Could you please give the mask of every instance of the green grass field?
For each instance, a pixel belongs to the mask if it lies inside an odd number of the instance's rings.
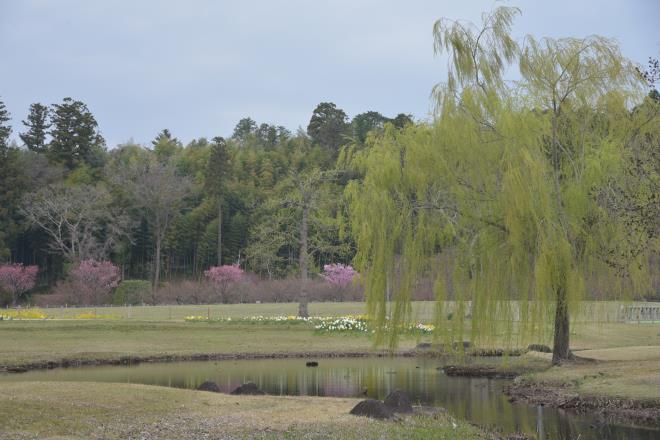
[[[298,310],[298,303],[271,303],[255,304],[222,304],[200,305],[148,306],[129,306],[107,307],[56,308],[40,309],[54,318],[70,318],[83,313],[94,313],[106,315],[112,315],[125,319],[136,320],[159,321],[183,320],[188,316],[201,316],[215,318],[233,318],[257,316],[283,316],[296,315]],[[311,316],[328,316],[355,315],[364,313],[364,303],[358,302],[332,302],[330,303],[310,303],[309,310]],[[431,304],[419,303],[416,307],[421,313],[428,308],[433,309]]]
[[[374,349],[372,341],[368,336],[351,334],[316,334],[310,325],[292,324],[267,325],[213,322],[190,323],[182,320],[187,316],[232,317],[295,315],[297,305],[293,303],[251,304],[196,306],[121,307],[97,309],[98,315],[112,315],[119,319],[69,319],[81,313],[94,313],[94,309],[42,309],[52,319],[32,321],[0,321],[0,365],[14,365],[38,361],[58,360],[63,358],[86,359],[107,359],[130,355],[146,356],[167,354],[220,353],[271,353],[325,351],[368,351]],[[660,324],[647,324],[604,322],[590,323],[573,326],[571,344],[572,350],[594,350],[621,347],[660,346]],[[310,314],[317,316],[334,316],[364,313],[364,303],[311,303]],[[431,320],[433,304],[429,302],[415,302],[414,313],[422,321]],[[399,347],[404,350],[413,348],[421,339],[409,337],[401,339]],[[614,310],[618,306],[612,303],[599,310]]]
[[[97,320],[81,321],[12,321],[0,323],[0,365],[13,365],[38,361],[58,360],[63,358],[84,359],[108,359],[131,355],[147,356],[167,354],[222,353],[272,353],[326,351],[367,351],[373,348],[371,341],[367,337],[352,335],[316,335],[311,327],[300,325],[242,325],[238,324]],[[401,348],[412,348],[415,343],[414,339],[404,340]]]
[[[70,318],[83,313],[94,313],[106,315],[113,315],[122,319],[159,321],[182,320],[187,316],[202,316],[214,318],[222,317],[231,318],[259,316],[282,316],[297,315],[298,303],[265,303],[257,304],[222,304],[200,305],[146,306],[83,307],[74,307],[68,308],[62,307],[41,309],[54,318]],[[581,304],[581,309],[577,320],[583,322],[616,322],[619,308],[629,304],[625,303],[611,301],[605,302],[586,301]],[[309,304],[310,316],[333,316],[356,315],[365,313],[365,302],[325,302],[319,303],[313,302]],[[412,315],[414,319],[423,322],[433,322],[434,318],[435,302],[429,301],[414,301],[412,305]],[[635,302],[630,304],[639,305],[650,305],[658,303]],[[451,310],[453,303],[447,302],[446,310]]]
[[[399,424],[387,424],[347,416],[348,409],[357,402],[351,399],[288,398],[273,397],[237,398],[200,392],[134,385],[60,383],[6,382],[0,389],[0,438],[43,438],[46,433],[56,438],[139,438],[142,431],[155,438],[185,438],[217,431],[221,425],[225,438],[416,438],[403,433],[418,433],[417,438],[491,438],[483,432],[459,422],[456,427],[446,418],[413,418]],[[0,365],[12,366],[35,362],[71,359],[106,360],[128,356],[187,355],[201,353],[254,353],[367,352],[374,349],[371,337],[363,334],[320,334],[307,324],[281,324],[209,322],[184,322],[185,316],[233,317],[295,315],[297,304],[244,304],[235,305],[109,308],[98,309],[96,313],[116,315],[117,319],[66,319],[82,313],[94,313],[93,309],[43,309],[53,320],[0,321]],[[571,346],[577,355],[596,360],[595,364],[551,368],[548,355],[527,355],[511,361],[514,367],[528,365],[533,371],[529,377],[535,380],[569,387],[579,393],[640,399],[660,399],[660,324],[617,323],[603,318],[611,315],[619,305],[614,303],[592,307],[589,321],[599,321],[572,327]],[[364,303],[312,303],[309,312],[317,316],[335,316],[364,313]],[[413,310],[419,320],[431,320],[433,307],[431,303],[416,302]],[[401,340],[400,350],[412,349],[420,340],[431,341],[431,336],[421,339],[410,337]]]

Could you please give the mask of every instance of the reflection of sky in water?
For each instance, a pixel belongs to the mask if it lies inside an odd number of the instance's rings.
[[[458,417],[506,432],[523,431],[545,439],[636,439],[643,440],[660,438],[660,431],[611,425],[607,427],[590,416],[574,416],[555,409],[511,403],[501,391],[502,381],[474,378],[449,378],[436,368],[444,362],[439,360],[400,358],[368,358],[364,359],[320,359],[318,367],[305,367],[305,359],[190,362],[156,364],[146,363],[128,367],[88,367],[35,371],[17,375],[1,375],[0,380],[69,380],[141,383],[193,389],[206,380],[214,380],[225,393],[246,382],[253,382],[269,394],[353,397],[367,396],[382,399],[395,388],[407,391],[415,404],[442,406]]]

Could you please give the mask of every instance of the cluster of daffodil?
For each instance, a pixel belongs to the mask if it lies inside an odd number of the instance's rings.
[[[85,320],[90,319],[120,319],[121,317],[116,315],[102,314],[98,314],[90,312],[85,312],[87,313],[81,313],[73,316],[72,318],[75,319]]]
[[[322,332],[348,332],[369,333],[373,333],[374,331],[371,327],[368,319],[364,316],[346,316],[342,317],[324,319],[314,327],[316,330]],[[428,324],[418,323],[416,324],[411,324],[404,329],[405,333],[420,334],[430,334],[434,332],[435,326]]]
[[[361,333],[373,333],[369,320],[366,315],[351,315],[335,317],[319,317],[317,316],[305,318],[291,315],[287,316],[282,315],[278,316],[265,316],[260,315],[248,317],[220,317],[210,318],[207,316],[189,316],[185,317],[185,322],[206,322],[229,323],[254,324],[311,324],[317,332],[322,333],[344,332],[348,333],[352,332]],[[420,334],[431,334],[434,330],[434,326],[429,324],[418,323],[409,325],[405,329],[405,333]]]
[[[39,309],[21,309],[19,310],[12,310],[0,311],[0,319],[5,320],[27,320],[42,319],[46,319],[49,317]]]
[[[208,316],[189,316],[185,317],[185,322],[214,322],[237,323],[245,323],[252,324],[256,323],[273,324],[285,324],[308,323],[313,323],[325,319],[320,317],[306,317],[306,318],[290,315],[286,316],[282,315],[278,316],[267,316],[257,315],[259,316],[241,317],[213,317],[209,318]]]
[[[370,331],[367,319],[362,317],[344,316],[343,317],[327,318],[323,320],[315,326],[315,330],[323,332],[357,332],[366,333]]]

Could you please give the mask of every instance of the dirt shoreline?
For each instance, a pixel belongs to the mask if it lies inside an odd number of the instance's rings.
[[[522,402],[529,405],[537,405],[553,407],[579,414],[590,414],[595,415],[604,422],[635,423],[655,427],[660,427],[660,400],[655,399],[643,400],[631,399],[603,396],[580,395],[568,384],[545,383],[520,377],[504,389],[504,393],[508,396],[511,402]]]
[[[89,366],[118,365],[129,365],[143,363],[160,363],[194,361],[254,360],[261,359],[302,359],[306,358],[315,359],[375,357],[416,357],[420,354],[410,351],[356,351],[352,352],[318,351],[316,352],[285,352],[263,353],[206,353],[184,354],[169,354],[142,356],[135,355],[107,358],[65,358],[57,360],[41,361],[12,365],[0,365],[0,372],[13,373],[22,373],[35,370]]]
[[[13,373],[22,373],[34,370],[88,366],[119,365],[128,365],[142,363],[197,361],[251,360],[260,359],[333,358],[390,357],[425,357],[440,358],[454,354],[441,351],[423,350],[416,348],[409,350],[344,351],[277,352],[267,353],[246,352],[240,353],[206,353],[184,354],[164,354],[144,356],[134,355],[129,355],[117,357],[99,358],[64,358],[56,360],[28,362],[29,363],[0,365],[0,372]],[[468,357],[502,357],[504,352],[500,349],[492,350],[474,350],[464,355]]]
[[[568,384],[561,384],[538,381],[523,376],[521,372],[505,370],[492,366],[471,365],[465,366],[447,365],[441,368],[448,376],[502,379],[513,379],[512,383],[503,389],[504,394],[508,396],[510,402],[520,402],[534,406],[539,405],[562,409],[577,414],[594,414],[604,423],[630,423],[653,427],[660,427],[660,400],[654,399],[645,400],[620,398],[604,396],[580,395]]]

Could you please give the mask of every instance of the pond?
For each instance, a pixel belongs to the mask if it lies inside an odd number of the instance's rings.
[[[246,382],[253,382],[269,394],[348,397],[366,396],[381,399],[394,389],[407,390],[415,404],[441,406],[457,417],[507,433],[520,431],[535,435],[540,439],[614,439],[643,440],[660,438],[660,429],[608,424],[604,425],[594,417],[573,415],[558,409],[509,402],[502,390],[507,380],[447,377],[438,367],[443,362],[436,359],[410,358],[342,358],[338,359],[318,359],[319,367],[305,367],[305,359],[288,359],[146,363],[130,366],[104,366],[32,371],[22,374],[0,374],[0,381],[86,381],[135,383],[194,389],[206,380],[215,381],[225,393]]]

